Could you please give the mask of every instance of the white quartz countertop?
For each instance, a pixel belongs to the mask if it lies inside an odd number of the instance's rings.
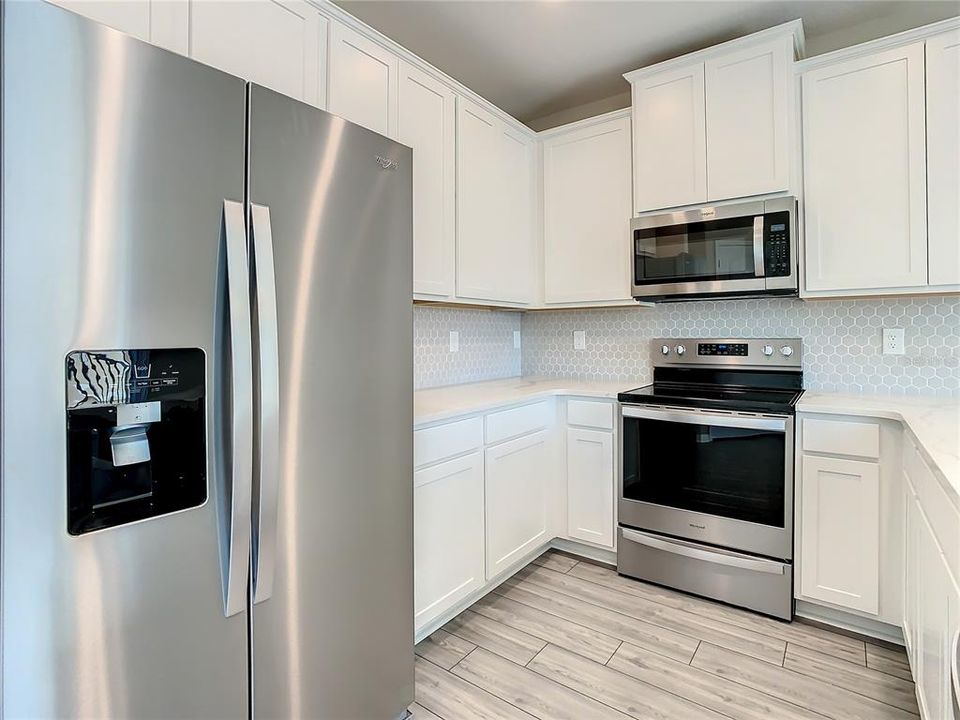
[[[806,391],[795,408],[800,412],[849,415],[871,417],[900,421],[915,440],[919,448],[947,489],[952,491],[954,500],[960,503],[960,401],[951,399],[823,393]]]
[[[586,381],[565,379],[530,377],[514,377],[505,379],[424,389],[414,392],[414,425],[417,427],[471,413],[482,412],[504,406],[531,401],[542,397],[561,396],[577,396],[616,399],[618,393],[637,387],[644,383]]]

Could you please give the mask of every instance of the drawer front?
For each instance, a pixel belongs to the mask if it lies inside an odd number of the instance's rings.
[[[569,400],[567,404],[567,424],[606,430],[612,430],[614,426],[614,407],[612,402],[606,402],[575,400]]]
[[[420,467],[480,448],[483,443],[482,418],[476,417],[428,428],[414,432],[414,466]]]
[[[492,444],[547,428],[550,424],[552,416],[551,404],[547,402],[539,402],[486,415],[486,444]]]
[[[842,421],[807,418],[803,418],[803,451],[862,457],[875,459],[879,458],[880,433],[879,424],[866,422]]]
[[[941,550],[956,581],[960,583],[960,514],[916,447],[912,439],[906,439],[904,443],[904,468],[916,494],[920,506],[929,521]]]

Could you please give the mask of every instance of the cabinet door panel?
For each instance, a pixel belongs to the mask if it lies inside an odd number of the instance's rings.
[[[704,77],[704,64],[695,65],[640,78],[632,82],[633,104],[634,187],[636,212],[703,202],[707,199]]]
[[[313,6],[300,0],[190,0],[190,57],[297,99],[319,106],[323,104],[321,61],[326,35],[326,21]]]
[[[923,46],[922,42],[812,70],[803,76],[803,126],[805,201],[806,289],[810,291],[855,290],[922,286],[927,283],[927,261]]]
[[[497,232],[502,239],[497,262],[500,281],[497,299],[517,303],[528,303],[532,300],[534,196],[534,141],[508,128],[501,127],[499,138],[498,197],[495,207],[503,207]]]
[[[413,185],[414,211],[414,272],[413,289],[416,294],[448,298],[453,295],[454,273],[453,263],[455,236],[455,95],[449,87],[406,63],[400,63],[398,137],[400,141],[414,149]]]
[[[718,200],[786,190],[789,186],[788,99],[791,83],[792,38],[784,37],[771,42],[727,54],[705,63],[707,176],[708,199]]]
[[[550,465],[547,443],[547,432],[541,431],[487,449],[485,459],[486,555],[487,580],[492,578],[515,563],[547,540],[547,477]]]
[[[931,285],[960,285],[960,175],[960,31],[952,31],[926,40],[927,146],[928,209],[929,235],[929,281]]]
[[[46,0],[53,4],[58,5],[90,19],[166,49],[183,54],[188,53],[189,27],[189,0]]]
[[[415,626],[420,628],[480,587],[484,581],[483,454],[478,452],[418,471],[414,474]]]
[[[879,466],[874,463],[804,455],[802,460],[801,523],[801,595],[877,615],[879,600]]]
[[[334,22],[330,29],[329,76],[329,108],[331,112],[386,136],[395,137],[397,124],[399,59],[381,46],[338,22]]]
[[[631,297],[629,220],[631,212],[630,122],[628,118],[618,118],[546,139],[543,144],[544,244],[545,299],[547,303],[624,300]]]
[[[568,428],[567,433],[567,500],[568,534],[571,538],[613,548],[614,542],[614,462],[613,435],[609,432],[576,428]]]

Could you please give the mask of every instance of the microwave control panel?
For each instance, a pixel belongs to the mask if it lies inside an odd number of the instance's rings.
[[[770,277],[791,276],[790,233],[789,213],[772,213],[765,216],[764,256],[765,276]]]

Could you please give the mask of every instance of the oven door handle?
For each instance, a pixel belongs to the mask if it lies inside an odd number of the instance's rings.
[[[622,537],[626,540],[655,549],[701,561],[758,572],[783,575],[786,566],[778,561],[765,560],[718,550],[707,550],[682,542],[658,538],[647,534],[625,528],[621,528]]]
[[[630,418],[647,419],[681,423],[735,428],[752,429],[786,432],[788,419],[784,417],[751,417],[713,413],[707,411],[687,410],[669,410],[630,406],[622,406],[622,417]]]

